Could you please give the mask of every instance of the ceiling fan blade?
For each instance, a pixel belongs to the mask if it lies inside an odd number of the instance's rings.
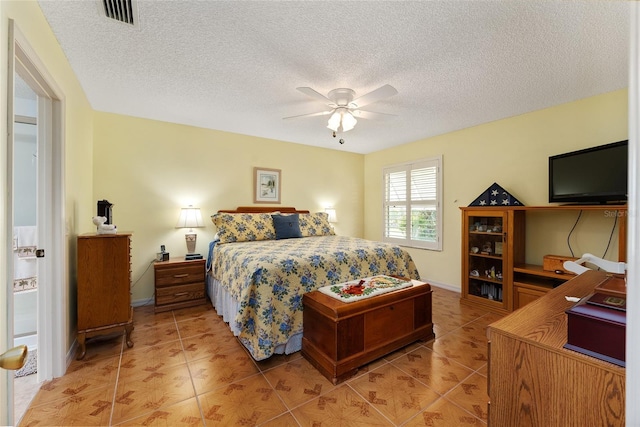
[[[359,110],[354,110],[353,109],[352,114],[358,118],[371,119],[381,119],[393,117],[397,117],[398,116],[394,114],[375,112]]]
[[[304,114],[300,115],[285,117],[284,116],[283,120],[290,119],[319,116],[325,116],[330,114],[334,111],[332,110],[328,110],[330,111],[325,111],[313,113]]]
[[[391,86],[387,84],[364,95],[356,99],[349,103],[349,107],[354,108],[360,108],[364,106],[378,101],[383,99],[398,94],[397,90]]]
[[[330,100],[330,99],[311,88],[309,87],[299,87],[296,89],[308,96],[333,108],[335,108],[337,105]]]

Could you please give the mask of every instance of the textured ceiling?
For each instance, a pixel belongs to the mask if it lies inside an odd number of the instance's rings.
[[[139,27],[133,27],[105,18],[97,1],[39,0],[40,5],[95,111],[105,111],[359,153],[365,153],[627,87],[629,11],[625,1],[369,1],[138,1]],[[396,87],[398,94],[363,109],[397,115],[383,120],[360,120],[354,129],[333,139],[323,116],[282,121],[284,117],[325,110],[322,104],[295,90],[306,85],[325,95],[334,87],[354,88],[357,97],[386,84]]]

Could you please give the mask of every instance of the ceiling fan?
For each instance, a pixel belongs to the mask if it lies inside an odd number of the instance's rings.
[[[346,132],[354,128],[358,118],[373,119],[385,116],[395,116],[391,114],[375,112],[361,110],[361,108],[373,103],[397,94],[397,90],[391,86],[387,84],[364,95],[355,99],[355,91],[348,88],[339,88],[331,90],[326,97],[310,87],[298,87],[297,90],[314,99],[327,105],[331,109],[324,111],[287,117],[285,119],[330,115],[328,122],[327,127],[333,131],[334,138],[338,132]]]

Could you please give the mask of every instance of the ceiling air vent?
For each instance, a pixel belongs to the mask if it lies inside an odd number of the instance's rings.
[[[137,4],[135,0],[101,0],[104,12],[106,17],[120,22],[126,24],[137,26],[138,24]]]

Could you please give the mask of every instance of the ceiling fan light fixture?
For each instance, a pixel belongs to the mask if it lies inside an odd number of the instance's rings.
[[[341,114],[336,109],[330,117],[327,124],[327,127],[335,132],[337,132],[340,126],[341,122]]]
[[[335,132],[341,131],[346,132],[353,129],[357,122],[357,121],[353,115],[348,109],[344,107],[340,107],[335,110],[330,117],[327,124],[327,127]]]
[[[370,111],[361,111],[360,108],[386,98],[398,94],[397,90],[390,85],[386,84],[356,99],[354,90],[347,88],[339,88],[331,90],[326,96],[309,87],[298,87],[297,90],[312,98],[317,101],[321,102],[328,106],[330,110],[287,117],[283,119],[289,119],[303,117],[309,117],[330,115],[326,127],[333,131],[333,135],[335,138],[337,133],[351,131],[358,122],[356,116],[367,119],[375,118],[377,116],[392,116],[392,114],[378,113]]]
[[[355,124],[356,125],[357,121],[350,111],[347,111],[343,114],[342,119],[342,127],[344,132],[348,131],[354,128]]]

